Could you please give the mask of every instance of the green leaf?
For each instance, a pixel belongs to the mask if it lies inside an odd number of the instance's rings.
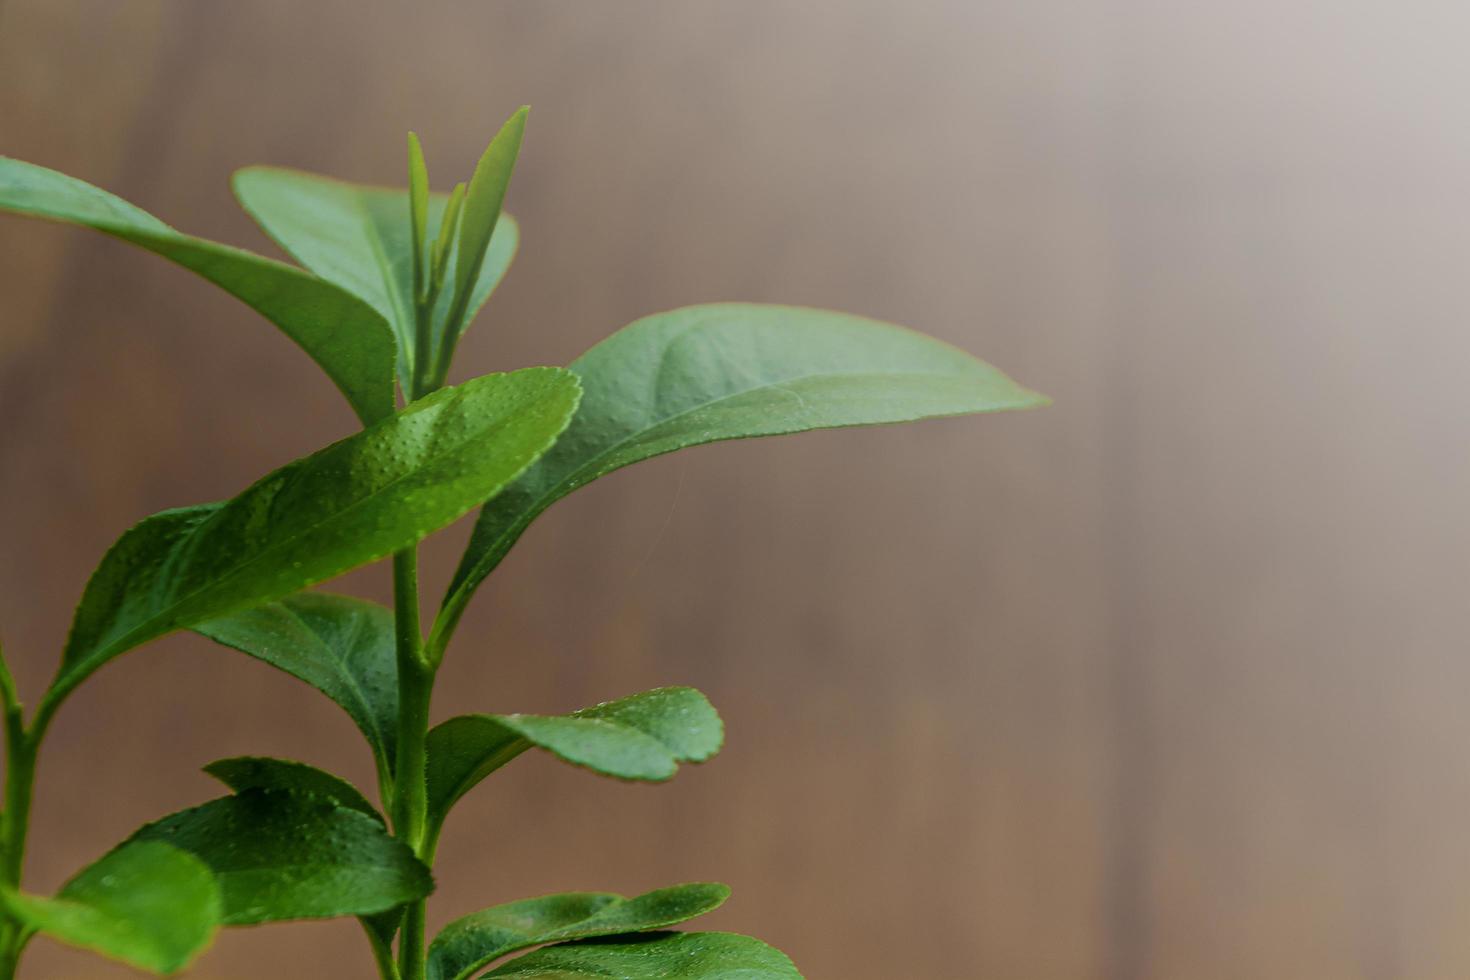
[[[193,855],[163,843],[139,842],[124,844],[78,874],[53,899],[29,895],[0,886],[0,905],[26,928],[39,931],[62,942],[90,950],[147,971],[168,975],[180,971],[209,945],[220,922],[221,894],[211,870]]]
[[[569,366],[582,378],[585,393],[577,417],[557,445],[482,512],[447,595],[436,634],[451,630],[472,593],[539,513],[566,494],[620,467],[682,448],[720,440],[1040,406],[1047,399],[1014,383],[1000,371],[951,346],[903,328],[837,312],[751,304],[719,304],[686,308],[641,319],[600,343]]]
[[[694,883],[665,888],[630,899],[607,893],[567,893],[518,901],[489,908],[449,923],[435,938],[428,951],[428,980],[469,980],[472,974],[500,957],[534,945],[667,928],[716,909],[729,897],[729,888],[719,883]]]
[[[89,582],[73,622],[61,668],[47,699],[57,700],[108,659],[157,636],[274,600],[410,545],[496,493],[552,443],[574,411],[578,395],[575,378],[560,368],[533,368],[507,374],[491,375],[434,393],[387,420],[272,473],[227,503],[164,512],[142,522],[114,544]]]
[[[351,809],[369,816],[380,824],[386,824],[378,811],[355,786],[340,777],[301,762],[263,757],[232,757],[211,762],[203,771],[219,780],[236,793],[252,790],[281,790],[314,796],[341,807]]]
[[[284,920],[374,914],[426,896],[434,889],[430,873],[405,844],[389,836],[377,820],[314,796],[275,790],[253,789],[174,814],[139,830],[133,840],[162,841],[194,854],[214,872],[223,896],[221,921],[227,925],[245,925]]]
[[[253,656],[314,686],[340,705],[360,728],[372,748],[381,778],[391,776],[395,759],[398,688],[393,613],[379,604],[351,597],[315,592],[305,592],[203,623],[195,629],[215,641]]]
[[[614,980],[801,980],[801,976],[787,955],[753,938],[727,933],[674,933],[570,943],[542,948],[510,962],[483,976],[487,978],[515,978],[519,980],[583,980],[590,977]]]
[[[50,169],[0,156],[0,209],[96,229],[161,255],[211,281],[261,313],[312,357],[344,394],[365,425],[389,416],[394,408],[393,378],[394,348],[392,334],[382,317],[357,297],[302,270],[236,248],[182,234],[146,212],[94,186]]]
[[[389,323],[397,340],[399,379],[407,391],[413,375],[416,326],[413,301],[414,257],[409,191],[351,183],[294,170],[257,166],[235,172],[232,187],[242,206],[285,251],[317,275],[363,300]],[[484,255],[466,311],[468,323],[498,285],[515,255],[519,240],[517,224],[506,214]],[[427,200],[426,241],[436,238],[449,196],[432,193]],[[435,307],[435,336],[442,332],[451,299],[446,290]],[[450,282],[457,274],[458,258],[452,251],[447,257]]]
[[[412,274],[415,286],[415,298],[423,294],[426,270],[425,257],[427,246],[427,220],[429,192],[428,173],[420,141],[415,133],[410,132],[408,136],[410,185],[409,190],[413,261]]]
[[[702,762],[717,752],[723,740],[723,723],[704,695],[691,688],[660,688],[562,716],[525,715],[470,715],[455,717],[431,729],[427,741],[427,789],[430,826],[437,829],[453,804],[478,782],[531,747],[539,747],[566,761],[605,775],[631,780],[660,781],[673,776],[680,762]]]
[[[452,354],[454,341],[461,332],[466,312],[470,310],[476,277],[501,216],[503,202],[521,146],[529,107],[521,106],[503,126],[487,147],[478,162],[467,188],[459,223],[458,255],[462,258],[453,277],[455,288],[443,330],[442,342]]]

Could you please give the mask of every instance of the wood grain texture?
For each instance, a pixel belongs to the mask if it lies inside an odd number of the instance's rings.
[[[535,106],[510,203],[526,235],[512,274],[461,348],[462,372],[569,360],[609,331],[647,312],[703,300],[742,299],[826,305],[908,323],[976,351],[1057,399],[1047,412],[719,446],[636,466],[554,507],[487,587],[452,649],[436,711],[556,711],[662,684],[698,684],[723,709],[731,735],[723,756],[661,788],[608,784],[537,758],[517,762],[450,818],[433,923],[494,902],[561,889],[641,890],[679,880],[725,879],[736,895],[713,921],[781,944],[814,979],[1460,978],[1470,972],[1470,799],[1467,661],[1470,459],[1465,452],[1470,146],[1461,118],[1463,14],[1450,4],[1242,3],[781,0],[224,3],[5,0],[0,9],[0,152],[56,167],[118,192],[190,232],[268,249],[228,196],[229,170],[252,161],[400,182],[404,130],[422,134],[437,187],[465,176],[488,135],[516,105]],[[353,427],[341,399],[267,324],[183,272],[94,235],[0,219],[0,624],[24,691],[42,688],[86,574],[115,535],[152,510],[221,497]],[[299,684],[193,638],[172,638],[103,671],[61,715],[43,761],[31,882],[49,888],[140,822],[214,792],[197,767],[227,754],[294,754],[369,782],[370,762],[348,721]],[[369,976],[355,925],[327,923],[228,932],[195,972],[207,978]],[[106,978],[130,974],[38,941],[28,976]],[[430,547],[429,581],[444,581],[454,559],[454,536]],[[382,596],[384,568],[349,581]]]

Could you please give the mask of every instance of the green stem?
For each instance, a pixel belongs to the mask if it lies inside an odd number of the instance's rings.
[[[401,976],[393,956],[393,952],[390,943],[384,941],[367,922],[362,922],[363,927],[371,948],[376,966],[381,980],[401,980]]]
[[[410,548],[394,556],[395,624],[400,695],[393,816],[395,834],[421,858],[424,854],[427,821],[426,746],[434,671],[423,659],[419,606],[416,548]],[[422,900],[407,905],[399,941],[398,962],[402,980],[425,980],[424,904]]]
[[[6,763],[3,812],[0,816],[0,879],[8,888],[17,889],[21,883],[38,751],[50,714],[38,719],[36,729],[27,733],[14,681],[4,658],[0,654],[0,707],[3,711]],[[7,921],[0,928],[0,980],[13,980],[24,947],[29,936],[19,923]]]

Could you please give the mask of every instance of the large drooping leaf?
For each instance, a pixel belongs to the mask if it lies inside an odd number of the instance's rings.
[[[902,422],[924,418],[1024,408],[1045,404],[1045,398],[1016,384],[998,370],[956,348],[913,331],[851,315],[818,310],[753,304],[717,304],[686,308],[641,319],[612,335],[569,365],[583,379],[584,395],[577,417],[557,445],[483,511],[446,597],[439,631],[451,629],[469,597],[536,516],[561,497],[611,471],[660,454],[713,441],[835,427]]]
[[[717,883],[695,883],[660,889],[630,899],[607,893],[566,893],[518,901],[489,908],[449,923],[433,941],[428,952],[428,980],[466,980],[495,959],[534,945],[667,928],[716,909],[729,897],[729,887]]]
[[[578,942],[545,947],[518,958],[484,975],[488,978],[514,978],[518,980],[741,980],[801,980],[801,975],[785,954],[751,937],[725,933],[672,933]]]
[[[195,630],[218,642],[251,655],[318,688],[347,712],[370,742],[381,778],[390,776],[394,764],[398,692],[393,613],[379,604],[351,597],[315,592],[305,592],[200,624]]]
[[[552,443],[575,409],[578,393],[575,377],[560,368],[535,368],[484,377],[436,393],[375,426],[277,470],[226,503],[165,512],[145,520],[124,535],[105,556],[85,589],[49,699],[58,699],[108,659],[157,636],[279,598],[410,545],[493,495]]]
[[[279,790],[314,796],[333,804],[360,812],[384,825],[383,817],[355,786],[338,776],[301,762],[263,757],[232,757],[211,762],[203,770],[237,793],[253,790]]]
[[[438,827],[455,801],[485,777],[530,748],[539,747],[564,760],[605,775],[632,780],[660,781],[673,776],[680,762],[702,762],[717,752],[723,740],[723,724],[703,693],[688,687],[657,689],[560,716],[518,714],[457,716],[433,728],[427,737],[427,790],[430,827]]]
[[[0,209],[93,228],[145,248],[197,273],[248,304],[281,329],[324,369],[366,425],[388,416],[394,409],[393,370],[395,353],[392,334],[385,320],[357,297],[303,270],[235,248],[182,234],[150,214],[94,186],[52,170],[13,159],[0,157]]]
[[[314,796],[281,791],[253,789],[169,816],[138,831],[132,840],[161,841],[194,854],[212,870],[221,890],[223,924],[245,925],[284,920],[374,914],[426,896],[434,889],[430,873],[405,844],[389,836],[381,824],[369,816]]]
[[[167,975],[180,971],[209,944],[221,920],[221,890],[208,866],[187,852],[161,842],[133,842],[122,845],[79,873],[53,899],[26,894],[0,886],[0,906],[26,927],[73,946],[81,947],[151,972]]]
[[[317,275],[365,301],[391,324],[397,339],[399,376],[406,388],[413,371],[415,324],[413,293],[413,243],[408,190],[349,183],[318,175],[274,167],[255,166],[239,170],[233,177],[234,190],[243,207],[285,251]],[[469,322],[501,281],[518,248],[518,226],[508,215],[503,215],[485,252],[471,292],[464,322]],[[433,194],[428,197],[426,218],[427,240],[435,240],[449,195]],[[439,336],[452,299],[452,290],[444,289],[435,308],[434,336]],[[449,252],[446,282],[456,282],[458,252]]]

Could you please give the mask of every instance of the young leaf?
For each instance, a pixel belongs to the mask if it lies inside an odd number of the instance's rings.
[[[375,603],[346,596],[315,592],[305,592],[203,623],[194,629],[219,643],[241,651],[313,685],[343,708],[363,732],[373,751],[381,778],[391,776],[395,758],[398,691],[393,612]]]
[[[518,901],[489,908],[449,923],[436,937],[428,950],[428,980],[469,980],[473,973],[496,959],[531,946],[564,941],[664,929],[712,911],[729,897],[729,887],[720,884],[698,883],[665,888],[630,899],[608,893],[568,893]]]
[[[253,789],[174,814],[139,830],[132,840],[164,842],[194,854],[213,871],[222,893],[222,922],[227,925],[248,925],[282,920],[374,914],[426,896],[434,889],[430,873],[405,844],[389,836],[380,823],[361,813],[314,796],[275,790]]]
[[[412,274],[415,287],[414,298],[421,296],[426,278],[425,254],[427,247],[427,217],[429,193],[428,173],[421,145],[416,134],[410,132],[408,136],[410,185],[409,190],[413,261]]]
[[[340,777],[301,762],[263,757],[233,757],[215,761],[205,766],[203,771],[219,780],[237,794],[251,790],[281,790],[314,796],[341,807],[354,810],[369,816],[382,825],[384,820],[377,810],[355,786]]]
[[[682,448],[720,440],[1032,407],[1047,403],[1044,397],[1019,386],[996,369],[951,346],[909,330],[855,316],[819,310],[751,304],[720,304],[685,308],[644,318],[610,336],[569,366],[583,379],[584,395],[577,417],[557,445],[482,512],[446,597],[435,633],[450,631],[474,591],[537,515],[566,494],[620,467]]]
[[[286,252],[317,275],[363,300],[387,320],[397,341],[399,378],[407,390],[412,377],[415,335],[413,257],[409,193],[403,190],[357,184],[293,170],[255,165],[234,173],[233,188],[242,206]],[[477,312],[504,276],[518,247],[518,228],[507,214],[500,222],[480,264],[467,309],[466,323]],[[430,194],[427,200],[426,241],[436,239],[449,197],[443,194]],[[436,330],[441,330],[450,300],[447,291],[435,308]],[[453,253],[447,257],[450,267],[459,264]],[[449,281],[455,281],[456,272],[450,268]]]
[[[500,218],[504,199],[522,143],[529,107],[522,106],[503,126],[487,147],[477,164],[466,191],[459,223],[458,254],[460,260],[453,277],[455,287],[443,330],[441,341],[451,353],[471,305],[476,278]]]
[[[84,592],[49,700],[57,701],[111,657],[165,633],[273,600],[410,545],[496,493],[553,442],[575,409],[578,391],[574,377],[560,368],[531,368],[507,374],[490,375],[435,393],[387,420],[272,473],[227,503],[170,511],[149,518],[125,534],[104,557]]]
[[[669,933],[568,943],[543,948],[516,959],[484,975],[484,980],[509,977],[518,980],[684,980],[803,980],[787,955],[751,937],[725,933]]]
[[[642,693],[563,716],[513,715],[467,715],[450,719],[431,730],[427,740],[427,785],[430,827],[438,828],[454,803],[481,780],[531,747],[540,747],[563,760],[609,776],[631,780],[661,781],[673,776],[680,762],[701,762],[712,756],[723,742],[723,727],[718,715],[703,694],[691,688],[665,688]]]
[[[390,415],[394,407],[393,381],[394,343],[387,322],[357,297],[302,270],[242,250],[182,234],[146,212],[94,186],[52,170],[13,159],[0,157],[0,209],[96,229],[161,255],[211,281],[261,313],[312,357],[344,394],[365,425]]]
[[[53,899],[29,895],[0,886],[0,906],[26,928],[36,930],[65,943],[90,950],[147,971],[167,975],[180,971],[210,943],[221,919],[221,894],[211,870],[195,856],[164,843],[137,842],[124,844],[78,874]]]

